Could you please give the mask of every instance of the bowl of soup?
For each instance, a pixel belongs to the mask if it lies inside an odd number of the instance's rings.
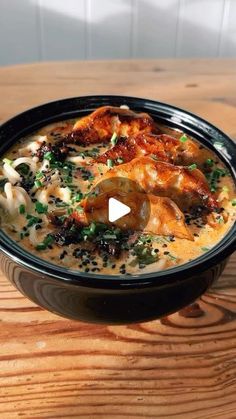
[[[228,136],[208,122],[195,115],[172,106],[151,100],[120,96],[87,96],[56,101],[28,110],[6,122],[0,128],[0,221],[0,255],[1,269],[9,280],[25,295],[41,307],[68,318],[91,322],[118,324],[145,321],[162,317],[180,309],[196,300],[220,275],[231,253],[235,250],[236,236],[236,193],[235,189],[236,169],[236,146]]]

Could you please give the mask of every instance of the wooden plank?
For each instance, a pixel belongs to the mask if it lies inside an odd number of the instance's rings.
[[[88,0],[88,51],[87,55],[89,59],[94,59],[127,58],[130,56],[131,32],[131,15],[132,11],[131,6],[131,0],[115,0],[111,2],[110,0]]]
[[[196,1],[180,0],[180,11],[178,31],[177,37],[176,52],[176,57],[214,57],[218,55],[218,51],[224,8],[224,2],[221,0],[212,0]]]
[[[180,0],[168,0],[162,1],[150,0],[144,1],[135,0],[133,9],[133,40],[132,55],[137,58],[171,57],[175,57],[176,36],[178,25],[178,19]]]
[[[37,61],[40,57],[38,34],[37,4],[35,3],[24,0],[19,1],[17,0],[1,0],[0,5],[0,65],[5,65],[28,62]]]
[[[85,16],[85,0],[51,0],[49,3],[48,0],[40,0],[40,16],[41,28],[42,58],[43,60],[72,59],[81,59],[85,58],[86,54],[85,27],[86,29]]]
[[[1,68],[0,89],[4,98],[4,106],[0,107],[0,121],[6,119],[16,113],[24,110],[28,107],[51,100],[78,95],[111,93],[146,97],[173,104],[197,113],[220,127],[236,139],[235,99],[236,95],[236,75],[235,70],[236,60],[182,60],[155,60],[117,61],[101,62],[97,61],[83,62],[45,63],[22,66],[17,67],[17,73],[14,67]]]

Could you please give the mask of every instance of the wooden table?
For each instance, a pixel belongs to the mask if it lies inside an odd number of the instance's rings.
[[[116,419],[120,418],[229,419],[236,419],[236,259],[234,255],[220,279],[211,291],[202,297],[199,303],[205,315],[198,318],[184,318],[177,313],[162,321],[124,326],[91,325],[64,319],[40,309],[15,290],[4,277],[0,276],[0,419],[64,418],[101,418]],[[0,68],[0,121],[4,120],[25,109],[53,99],[71,96],[108,93],[146,97],[168,102],[195,112],[217,125],[236,139],[236,60],[160,60],[154,61],[85,62],[46,63]]]

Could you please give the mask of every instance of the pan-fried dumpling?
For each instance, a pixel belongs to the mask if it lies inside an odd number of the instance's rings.
[[[118,108],[120,107],[105,106],[99,108],[87,116],[78,120],[74,126],[71,134],[67,137],[67,141],[85,145],[102,142],[109,142],[114,132],[118,137],[123,136],[129,136],[141,131],[150,132],[156,128],[153,120],[147,113],[137,113],[128,109]]]
[[[115,223],[116,226],[124,230],[142,231],[151,233],[157,235],[162,235],[166,236],[173,235],[177,237],[193,240],[193,236],[185,223],[184,215],[175,203],[170,198],[160,197],[150,194],[144,194],[137,192],[130,192],[129,194],[119,191],[118,192],[114,190],[94,197],[89,197],[84,200],[82,204],[84,211],[83,213],[74,212],[71,216],[81,224],[89,224],[90,220],[106,224],[110,224],[108,217],[108,202],[110,197],[115,197],[120,201],[129,206],[131,210],[130,213],[119,219]]]
[[[113,179],[110,183],[113,189],[115,184],[116,191],[122,189],[121,178],[125,178],[134,181],[143,190],[147,193],[151,193],[160,196],[170,197],[181,209],[185,210],[195,206],[201,206],[206,208],[211,211],[218,209],[218,204],[214,196],[210,191],[207,181],[203,173],[198,169],[194,167],[175,166],[165,162],[155,160],[150,157],[142,157],[133,159],[130,163],[122,164],[113,168],[100,178],[97,185],[98,193],[108,192],[109,186],[109,182],[101,182],[102,180]],[[105,192],[102,188],[106,188]]]
[[[201,150],[198,145],[188,138],[183,142],[167,134],[162,134],[156,135],[152,133],[143,132],[145,133],[138,133],[132,136],[119,138],[115,146],[110,149],[96,159],[97,162],[106,163],[108,159],[112,159],[115,164],[119,164],[119,161],[128,162],[137,157],[148,155],[154,156],[159,160],[179,165],[189,165],[195,163],[197,163],[202,166],[210,154],[207,149]]]

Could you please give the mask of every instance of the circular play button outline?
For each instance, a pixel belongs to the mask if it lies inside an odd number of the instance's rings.
[[[148,196],[142,188],[134,181],[124,177],[109,177],[97,183],[91,190],[86,199],[84,210],[89,223],[94,222],[99,222],[110,225],[114,225],[119,228],[126,230],[141,231],[145,229],[150,217],[150,204]]]

